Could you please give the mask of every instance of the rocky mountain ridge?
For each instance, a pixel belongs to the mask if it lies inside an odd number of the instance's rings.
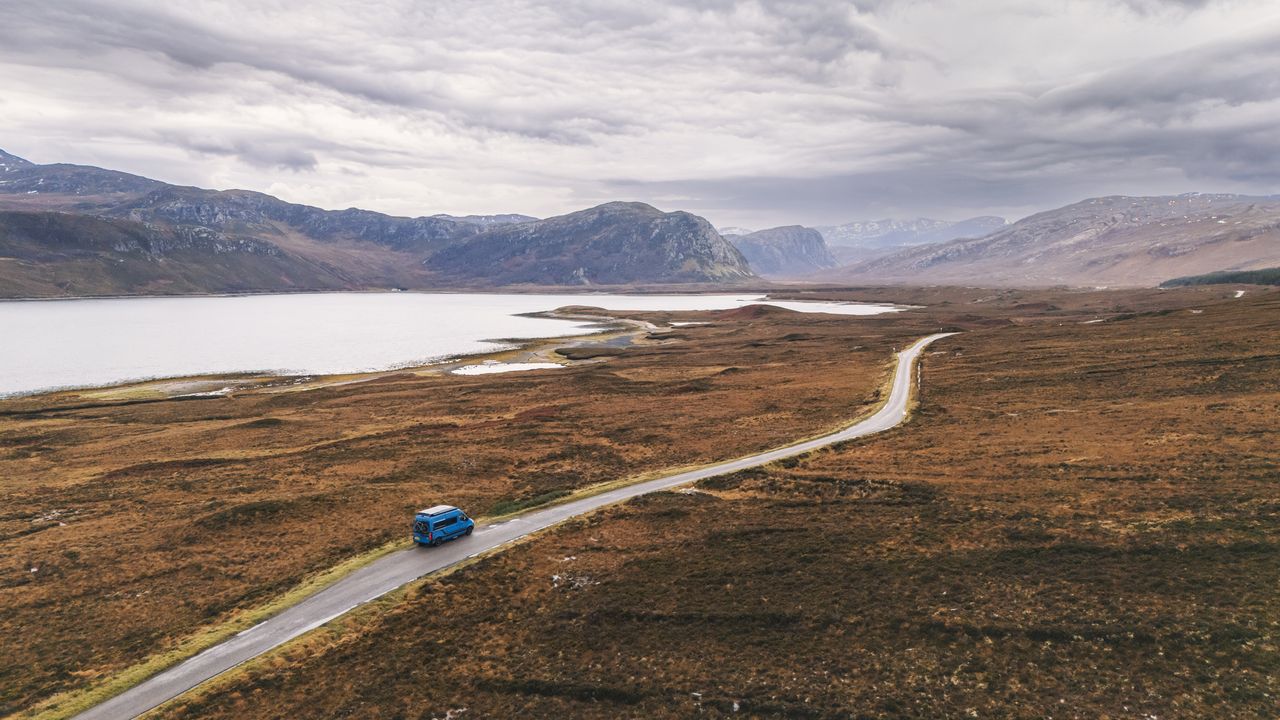
[[[329,210],[288,202],[267,194],[245,190],[215,190],[173,185],[135,175],[95,167],[63,164],[37,165],[0,150],[0,210],[19,212],[0,224],[0,296],[48,296],[329,289],[436,288],[528,282],[566,283],[671,282],[724,282],[752,276],[743,259],[703,219],[684,213],[658,214],[643,221],[647,235],[629,227],[607,227],[610,222],[629,223],[637,219],[620,213],[597,213],[590,241],[575,245],[582,237],[551,238],[550,231],[572,234],[581,229],[560,217],[538,222],[523,215],[398,217],[361,209]],[[537,224],[538,271],[513,272],[514,254],[488,234]],[[474,241],[480,241],[474,248],[433,261],[434,255]],[[250,262],[265,257],[273,258],[260,272]],[[563,253],[543,253],[558,242]],[[466,265],[450,262],[449,258],[466,256]],[[626,242],[612,243],[607,238],[626,238]]]
[[[585,210],[537,221],[496,226],[434,255],[426,262],[429,268],[455,277],[506,284],[621,284],[651,281],[656,277],[668,282],[720,282],[742,280],[754,277],[746,259],[703,218],[684,212],[665,213],[641,202],[612,202]]]
[[[744,256],[753,270],[762,276],[781,277],[797,277],[811,274],[820,270],[836,267],[837,263],[820,233],[814,229],[793,225],[762,230],[743,235],[730,235],[726,237]]]

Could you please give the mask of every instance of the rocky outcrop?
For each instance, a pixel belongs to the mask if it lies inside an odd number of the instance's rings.
[[[798,277],[837,265],[821,234],[813,229],[797,226],[784,226],[726,238],[744,255],[752,269],[760,275],[776,277]]]
[[[744,257],[714,230],[705,219],[685,212],[665,213],[643,203],[613,202],[570,214],[532,222],[493,227],[429,257],[426,265],[435,272],[481,284],[545,284],[549,285],[710,282],[734,281],[754,277]]]

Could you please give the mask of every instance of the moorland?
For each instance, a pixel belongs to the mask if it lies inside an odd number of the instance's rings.
[[[910,422],[884,435],[606,510],[439,578],[426,579],[244,668],[163,710],[170,717],[364,716],[435,717],[463,707],[475,718],[525,713],[584,717],[725,715],[786,716],[1265,716],[1275,703],[1277,551],[1277,434],[1280,292],[1206,286],[1165,291],[910,289],[813,290],[801,296],[898,302],[920,306],[908,313],[868,318],[825,317],[759,309],[719,313],[633,314],[646,320],[706,322],[653,333],[647,341],[556,373],[464,378],[403,373],[300,392],[260,389],[219,399],[85,407],[61,396],[11,401],[0,407],[4,506],[0,626],[7,657],[0,711],[19,712],[59,692],[87,688],[202,631],[228,624],[329,567],[396,542],[412,509],[444,498],[489,516],[536,506],[593,484],[744,454],[826,430],[874,408],[895,347],[940,328],[960,330],[924,358],[919,406]]]

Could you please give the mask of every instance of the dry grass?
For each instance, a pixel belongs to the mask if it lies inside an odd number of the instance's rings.
[[[235,626],[317,573],[404,537],[412,510],[444,500],[483,514],[532,505],[564,493],[665,468],[719,460],[786,443],[829,427],[873,405],[893,347],[923,333],[916,325],[934,320],[864,319],[785,314],[764,319],[682,328],[659,341],[591,365],[550,373],[467,378],[398,374],[367,382],[289,393],[252,392],[219,399],[125,403],[62,396],[0,402],[0,649],[10,661],[0,665],[0,715],[29,707],[60,693],[98,687],[125,671],[144,674]]]
[[[1208,295],[1111,296],[1110,321],[1087,325],[1063,297],[1037,309],[1015,298],[970,319],[970,332],[944,341],[924,359],[925,390],[912,424],[798,461],[703,482],[700,493],[662,493],[607,510],[406,593],[403,600],[295,644],[210,693],[186,698],[159,714],[165,717],[353,717],[432,718],[465,707],[464,717],[910,717],[1205,718],[1275,717],[1280,689],[1280,488],[1280,292],[1238,301],[1202,305]]]

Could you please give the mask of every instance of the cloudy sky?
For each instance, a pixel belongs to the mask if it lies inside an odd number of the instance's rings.
[[[1153,194],[1193,190],[1280,193],[1280,5],[1274,0],[859,0],[851,2],[568,0],[540,3],[499,0],[386,0],[377,3],[275,0],[0,0],[0,148],[35,161],[97,164],[187,185],[249,188],[328,208],[355,206],[402,214],[517,212],[546,216],[620,198],[701,213],[719,225],[820,224],[887,216],[963,217],[984,212],[1014,216],[1100,194]]]

